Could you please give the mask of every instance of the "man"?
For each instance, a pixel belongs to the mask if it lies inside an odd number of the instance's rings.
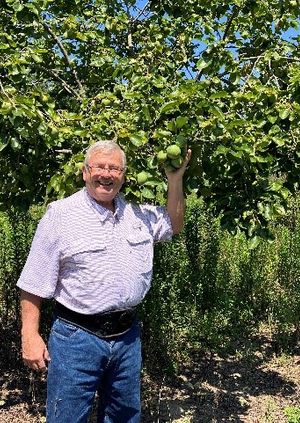
[[[182,230],[184,213],[184,200],[182,188],[182,178],[191,154],[189,149],[181,169],[167,173],[168,193],[167,208],[147,205],[134,205],[127,203],[119,193],[124,181],[126,159],[123,151],[114,141],[100,141],[90,146],[86,154],[83,170],[85,188],[67,198],[51,203],[37,228],[28,258],[18,282],[21,293],[22,333],[22,353],[25,364],[34,370],[43,371],[48,367],[47,394],[47,423],[81,423],[88,421],[95,394],[99,390],[98,422],[113,423],[136,423],[140,421],[140,381],[141,359],[139,326],[137,322],[135,308],[143,299],[150,287],[152,272],[153,243],[167,240]],[[39,333],[40,310],[43,297],[56,299],[55,316],[47,347]]]

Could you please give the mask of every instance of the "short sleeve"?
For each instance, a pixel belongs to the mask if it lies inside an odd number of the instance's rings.
[[[59,249],[59,239],[58,232],[59,218],[54,209],[50,205],[38,225],[33,239],[28,257],[17,283],[18,287],[25,291],[43,298],[52,298],[55,291],[58,279],[60,250]]]
[[[168,241],[172,239],[173,233],[171,222],[169,215],[167,211],[166,207],[162,206],[142,205],[143,213],[146,213],[152,231],[154,242]]]

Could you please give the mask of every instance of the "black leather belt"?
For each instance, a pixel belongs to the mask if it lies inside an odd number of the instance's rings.
[[[108,338],[118,336],[127,332],[132,326],[137,316],[136,308],[131,308],[123,310],[119,310],[89,315],[78,313],[69,309],[56,301],[54,312],[55,316],[63,320],[73,324],[96,335],[101,338]]]

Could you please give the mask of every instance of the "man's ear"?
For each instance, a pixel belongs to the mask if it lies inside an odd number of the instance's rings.
[[[88,171],[86,166],[84,164],[82,167],[82,174],[84,182],[86,182],[87,178],[87,175]]]

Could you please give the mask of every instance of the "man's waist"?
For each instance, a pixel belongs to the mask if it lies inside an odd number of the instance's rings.
[[[54,312],[56,317],[78,326],[103,338],[108,338],[120,335],[128,331],[131,327],[136,318],[137,312],[135,307],[121,310],[114,310],[112,311],[94,314],[85,314],[79,313],[68,308],[56,301]]]

